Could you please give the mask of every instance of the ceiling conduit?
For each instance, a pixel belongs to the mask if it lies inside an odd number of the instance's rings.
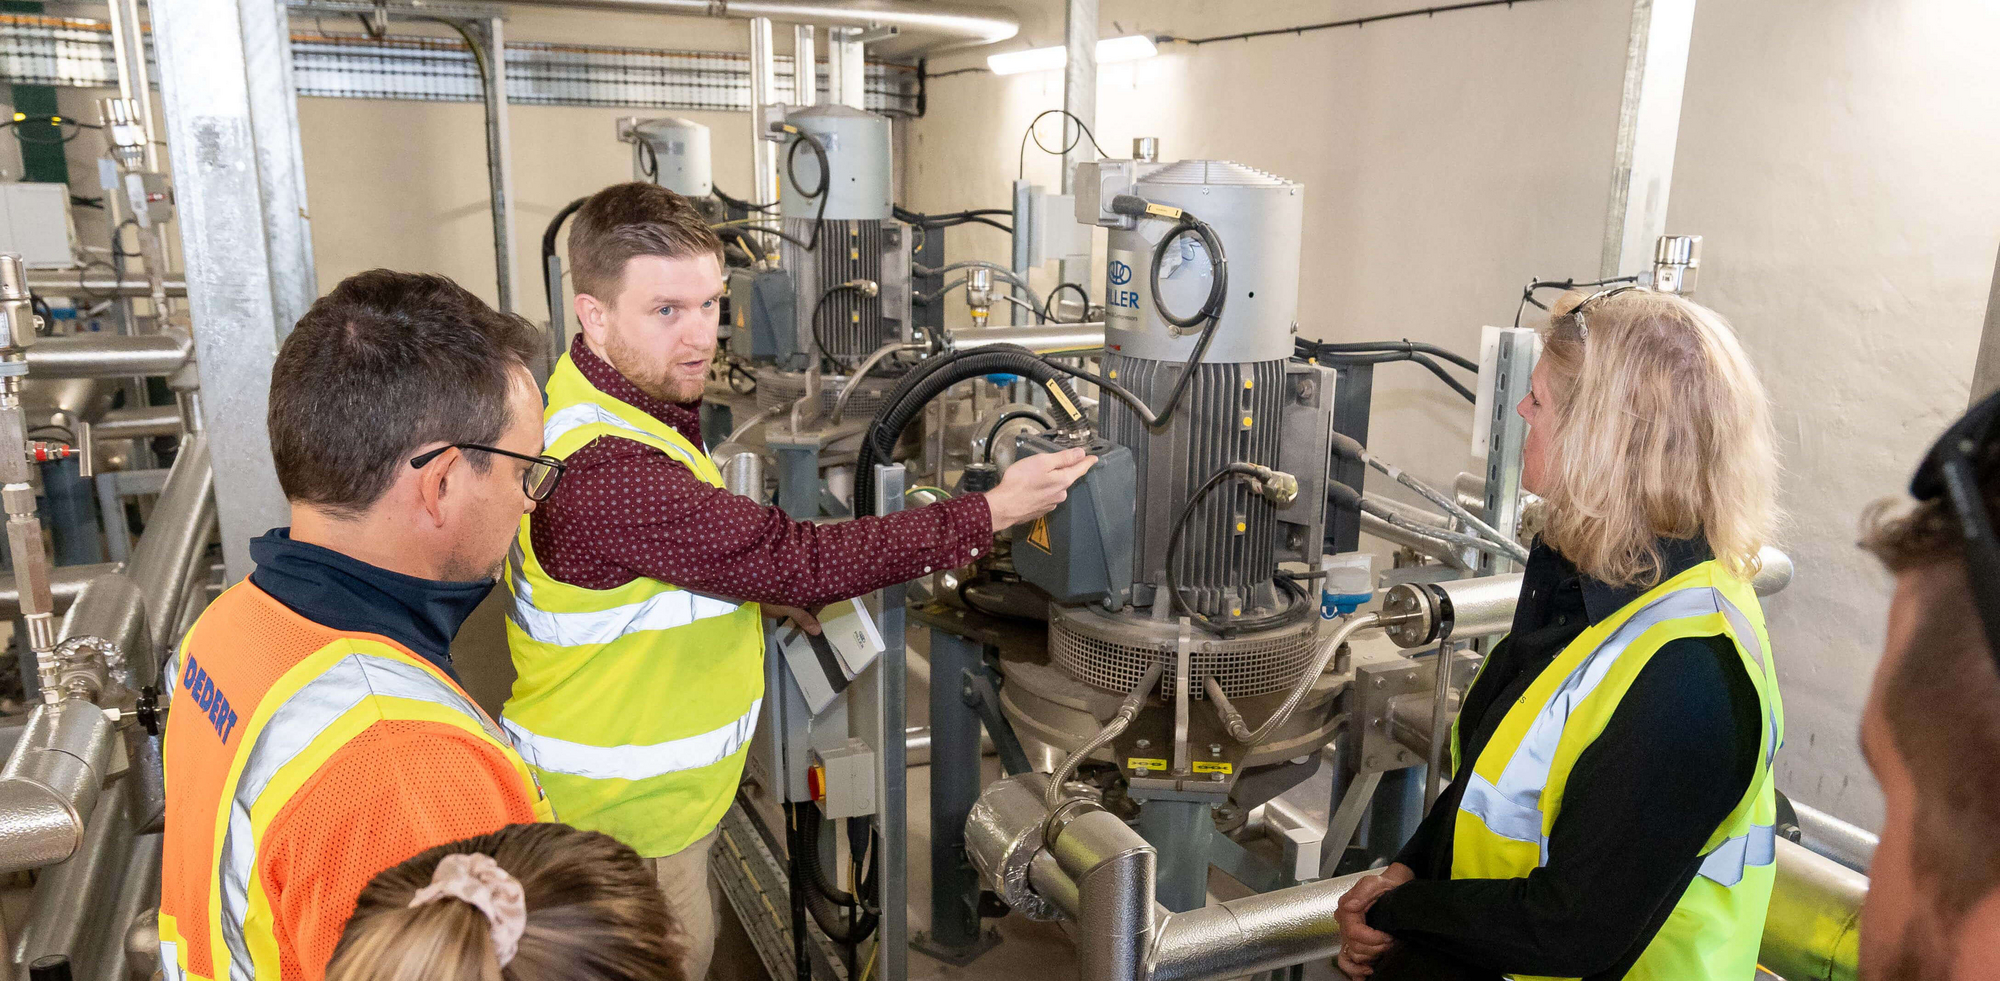
[[[1016,36],[1020,23],[1009,13],[967,3],[925,2],[918,0],[511,0],[529,5],[741,19],[766,18],[776,22],[844,28],[893,28],[898,37],[878,47],[898,53],[933,52],[946,49],[994,43]]]

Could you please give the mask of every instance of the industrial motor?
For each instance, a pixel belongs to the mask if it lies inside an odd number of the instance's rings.
[[[797,330],[789,351],[780,351],[780,366],[801,369],[815,348],[813,310],[819,306],[818,334],[825,354],[841,365],[852,366],[889,341],[902,339],[910,327],[910,240],[905,226],[893,219],[891,123],[886,117],[836,104],[799,108],[787,114],[788,125],[818,141],[828,160],[824,175],[816,155],[801,134],[790,135],[780,147],[782,228],[792,240],[782,243],[782,264],[793,279]],[[877,295],[838,286],[861,281],[877,284]],[[797,242],[817,242],[810,253]]]
[[[696,202],[702,202],[713,194],[710,129],[706,126],[691,120],[675,117],[645,119],[632,117],[620,120],[619,137],[633,145],[633,179],[651,181]]]
[[[1317,563],[1321,549],[1334,382],[1331,371],[1290,361],[1296,324],[1304,188],[1299,184],[1232,162],[1194,160],[1168,164],[1105,160],[1079,169],[1077,218],[1110,226],[1106,267],[1106,375],[1161,412],[1199,341],[1202,326],[1176,327],[1159,311],[1150,282],[1155,247],[1166,236],[1177,236],[1160,264],[1159,301],[1181,319],[1201,308],[1216,275],[1214,256],[1173,221],[1118,214],[1109,205],[1120,194],[1188,212],[1210,226],[1227,256],[1227,291],[1211,342],[1188,389],[1163,426],[1149,427],[1121,400],[1103,399],[1102,436],[1131,451],[1137,474],[1130,526],[1101,529],[1104,535],[1130,536],[1130,594],[1051,608],[1052,659],[1076,679],[1106,691],[1126,692],[1161,654],[1181,643],[1177,611],[1168,596],[1169,544],[1177,516],[1213,473],[1233,463],[1255,464],[1296,475],[1301,489],[1291,505],[1278,508],[1242,480],[1227,479],[1212,487],[1192,509],[1171,559],[1182,601],[1215,624],[1216,631],[1197,629],[1190,686],[1201,697],[1200,679],[1213,675],[1233,698],[1288,690],[1311,659],[1318,620],[1306,591],[1279,577],[1279,562]]]

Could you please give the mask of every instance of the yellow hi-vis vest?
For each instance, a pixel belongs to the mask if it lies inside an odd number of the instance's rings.
[[[763,696],[762,623],[758,605],[713,598],[642,576],[614,589],[585,589],[555,580],[538,563],[524,516],[509,563],[510,614],[507,630],[517,677],[502,720],[566,824],[611,835],[647,858],[674,854],[705,835],[718,823],[735,794]],[[544,427],[545,452],[561,460],[601,436],[628,439],[656,448],[712,486],[722,487],[721,473],[707,455],[672,427],[592,386],[565,354],[549,377]]]
[[[1753,976],[1774,875],[1775,800],[1770,762],[1782,739],[1783,715],[1761,609],[1750,585],[1710,560],[1677,575],[1582,633],[1559,654],[1511,708],[1475,762],[1455,819],[1451,876],[1455,879],[1523,878],[1547,861],[1548,836],[1560,812],[1565,786],[1575,761],[1600,733],[1642,669],[1663,646],[1674,639],[1725,636],[1733,643],[1757,692],[1764,721],[1757,767],[1743,798],[1703,845],[1701,868],[1626,977],[1635,981],[1736,981]],[[1459,764],[1456,725],[1452,741],[1454,770]]]

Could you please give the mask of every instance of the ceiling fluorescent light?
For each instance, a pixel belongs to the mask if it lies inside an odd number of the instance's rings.
[[[1003,75],[1059,69],[1066,65],[1066,49],[1060,45],[991,55],[987,60],[989,69],[996,74]],[[1097,43],[1096,58],[1099,64],[1135,61],[1154,56],[1158,52],[1152,39],[1144,35],[1131,35],[1102,39]]]

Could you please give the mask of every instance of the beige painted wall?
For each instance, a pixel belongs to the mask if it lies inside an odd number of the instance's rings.
[[[317,270],[322,292],[349,275],[376,267],[443,273],[492,303],[497,297],[482,108],[479,104],[301,98],[299,113]],[[615,121],[622,116],[683,115],[713,128],[714,176],[723,189],[742,196],[751,182],[747,116],[741,113],[516,105],[509,110],[516,217],[514,271],[518,312],[540,323],[546,319],[540,262],[541,237],[549,220],[571,200],[632,177],[630,147],[615,140]],[[744,22],[575,12],[517,6],[509,11],[508,38],[688,50],[747,51]],[[790,49],[787,30],[780,51]]]
[[[1702,299],[1736,321],[1772,387],[1786,446],[1787,545],[1801,568],[1794,588],[1767,604],[1789,709],[1781,784],[1801,799],[1872,826],[1880,803],[1854,748],[1854,727],[1880,638],[1886,579],[1852,548],[1854,517],[1867,500],[1898,488],[1926,441],[1964,404],[2000,231],[2000,198],[1989,192],[2000,154],[2000,66],[1976,42],[2000,32],[2000,10],[1978,0],[1704,0],[1697,19],[1671,214],[1671,229],[1708,237]],[[1481,323],[1508,323],[1525,279],[1595,273],[1630,5],[1619,0],[1544,0],[1519,6],[1197,48],[1171,46],[1152,61],[1102,69],[1098,139],[1116,155],[1137,135],[1161,136],[1167,157],[1222,156],[1306,182],[1309,203],[1301,320],[1309,333],[1339,340],[1406,336],[1468,350]],[[480,116],[477,105],[302,99],[300,111],[321,288],[374,265],[444,273],[491,299],[494,287]],[[1036,112],[1061,104],[1058,74],[1000,77],[973,73],[932,82],[929,117],[899,128],[906,204],[924,210],[1005,205],[1023,127]],[[629,110],[517,107],[513,113],[520,311],[540,320],[539,240],[543,224],[567,201],[630,175],[626,150],[612,140],[613,120]],[[1414,471],[1442,481],[1468,466],[1469,410],[1412,365],[1379,369],[1373,445]],[[1104,0],[1103,31],[1198,34],[1302,23],[1398,8],[1396,0],[1271,0],[1252,5],[1200,0]],[[514,9],[512,37],[742,51],[741,23]],[[715,127],[716,178],[733,191],[748,185],[749,146],[742,115],[688,113]],[[1013,0],[1024,19],[1022,45],[1060,42],[1059,0]],[[953,257],[1005,257],[1005,235],[977,227],[954,239]],[[1055,161],[1030,147],[1026,174],[1052,185]],[[934,58],[933,72],[982,63],[983,52]]]
[[[1800,566],[1794,587],[1766,603],[1789,711],[1780,785],[1801,799],[1872,827],[1880,800],[1854,745],[1859,712],[1881,641],[1887,579],[1853,547],[1856,515],[1871,498],[1898,490],[1927,441],[1964,406],[2000,229],[2000,198],[1989,189],[2000,154],[2000,66],[1977,43],[2000,29],[2000,10],[1978,0],[1704,0],[1697,12],[1669,230],[1707,236],[1701,299],[1736,322],[1771,387],[1784,440],[1786,545]],[[1166,158],[1222,156],[1307,183],[1308,212],[1301,308],[1303,329],[1325,339],[1408,337],[1470,350],[1480,324],[1510,322],[1522,281],[1596,273],[1631,4],[1598,0],[1545,0],[1534,4],[1209,46],[1166,46],[1155,60],[1101,69],[1097,133],[1106,150],[1123,156],[1135,135],[1161,136]],[[1004,77],[970,73],[932,82],[929,116],[911,126],[912,206],[934,211],[1001,202],[1027,120],[1062,101],[1059,73]],[[1417,367],[1378,369],[1372,445],[1385,456],[1438,481],[1468,466],[1469,411]],[[1403,8],[1390,0],[1242,5],[1184,0],[1104,0],[1101,32],[1198,35],[1305,23]],[[1061,3],[1023,1],[1023,47],[1061,43]],[[1055,161],[1030,147],[1027,174],[1053,184]],[[933,61],[934,72],[982,62],[970,55]]]

